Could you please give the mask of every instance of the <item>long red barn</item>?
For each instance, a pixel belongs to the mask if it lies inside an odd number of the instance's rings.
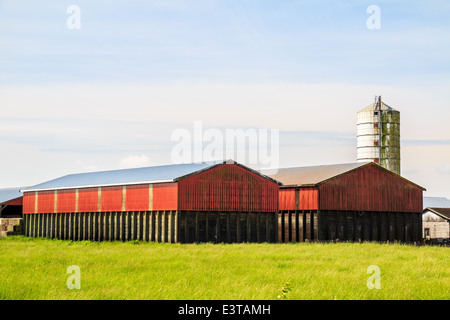
[[[141,240],[171,242],[196,242],[203,241],[226,242],[259,241],[276,242],[276,213],[278,209],[278,182],[253,170],[232,161],[211,164],[196,164],[153,167],[82,174],[65,176],[24,190],[23,210],[26,223],[26,234],[32,236],[48,236],[66,239],[87,240]]]

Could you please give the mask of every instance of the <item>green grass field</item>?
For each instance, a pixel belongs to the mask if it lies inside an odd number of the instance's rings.
[[[194,244],[124,243],[116,242],[110,243],[76,242],[18,237],[0,239],[0,299],[179,299],[211,300],[216,299],[270,299],[446,299],[450,299],[450,248],[438,247],[418,247],[397,244],[383,245],[372,243],[347,243],[329,244],[309,243],[287,244]],[[73,264],[80,268],[81,289],[68,289],[66,282],[72,274],[67,274],[67,268]],[[371,275],[366,270],[371,265],[377,265],[381,272],[381,289],[369,289],[366,282]]]

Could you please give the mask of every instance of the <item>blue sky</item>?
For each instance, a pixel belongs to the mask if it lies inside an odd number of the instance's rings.
[[[35,184],[64,174],[81,171],[114,169],[119,167],[170,163],[170,133],[177,128],[192,128],[194,121],[202,121],[207,128],[271,128],[280,130],[280,161],[282,166],[350,162],[356,159],[356,112],[373,102],[374,96],[380,94],[386,103],[402,112],[402,174],[427,188],[429,195],[450,196],[450,130],[447,125],[450,114],[450,2],[445,0],[425,1],[323,1],[227,0],[89,1],[0,1],[0,148],[9,155],[0,159],[2,174],[1,187]],[[66,27],[67,7],[77,4],[81,11],[81,30],[70,30]],[[381,30],[368,30],[366,23],[370,15],[366,11],[371,4],[381,8]]]

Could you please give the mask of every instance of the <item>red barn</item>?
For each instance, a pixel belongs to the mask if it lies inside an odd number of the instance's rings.
[[[276,216],[278,209],[278,199],[279,183],[272,179],[233,161],[215,163],[185,164],[67,175],[23,190],[23,207],[26,235],[35,237],[42,236],[62,239],[85,240],[134,240],[172,242],[198,242],[202,241],[223,242],[273,242],[277,241],[276,228]]]
[[[280,187],[279,200],[278,237],[280,242],[299,241],[328,241],[337,239],[347,241],[392,241],[396,240],[408,242],[421,240],[422,220],[421,216],[422,210],[423,193],[425,189],[374,163],[370,162],[280,169],[270,177],[284,184]]]

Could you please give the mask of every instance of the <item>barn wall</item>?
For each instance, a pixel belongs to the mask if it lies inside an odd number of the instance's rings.
[[[202,211],[215,212],[219,211],[240,212],[274,212],[278,211],[278,194],[279,188],[277,184],[261,176],[234,164],[225,164],[205,171],[186,178],[179,181],[179,209],[187,211]]]
[[[307,242],[320,240],[318,232],[319,230],[319,218],[318,211],[314,210],[295,210],[293,211],[280,211],[278,214],[277,228],[278,232],[278,242]]]
[[[33,214],[28,214],[24,216],[24,235],[31,237],[44,237],[64,240],[83,241],[144,241],[165,242],[174,243],[178,242],[178,215],[176,211],[146,211],[144,212],[105,212],[71,213]]]
[[[153,193],[152,197],[153,199],[152,210],[178,210],[178,195],[179,191],[177,183],[162,183],[160,184],[152,184],[152,193]]]
[[[23,196],[23,212],[24,214],[28,214],[35,213],[35,192],[25,192]]]
[[[57,209],[56,212],[62,213],[71,212],[75,212],[76,210],[76,200],[77,196],[75,190],[58,190],[57,192],[56,201],[56,205]]]
[[[123,206],[126,199],[125,197],[126,193],[124,191],[124,186],[115,186],[113,187],[101,187],[101,193],[100,197],[101,205],[100,212],[116,211],[122,211]]]
[[[183,243],[205,242],[222,243],[231,243],[254,242],[258,243],[267,242],[277,242],[276,217],[277,213],[260,212],[262,213],[252,212],[204,212],[200,211],[192,212],[182,211],[179,215],[179,241]]]
[[[326,241],[343,241],[356,242],[361,241],[392,242],[396,241],[405,242],[417,242],[422,240],[422,222],[420,213],[386,212],[326,211],[303,210],[299,211],[280,211],[278,214],[278,242],[285,242]]]
[[[364,211],[395,212],[422,212],[423,193],[422,189],[376,166],[365,166],[336,178],[324,183],[319,186],[319,192],[320,196],[319,205],[320,210]]]
[[[301,188],[280,188],[279,193],[279,210],[318,210],[318,188],[314,187],[303,187]]]
[[[150,199],[150,185],[146,184],[142,185],[134,185],[126,186],[126,206],[125,211],[145,211],[153,209],[149,207]]]
[[[160,184],[104,187],[84,188],[75,189],[28,192],[24,193],[24,213],[28,214],[35,213],[78,213],[128,211],[143,211],[176,210],[178,203],[178,188],[177,183],[162,183]]]

